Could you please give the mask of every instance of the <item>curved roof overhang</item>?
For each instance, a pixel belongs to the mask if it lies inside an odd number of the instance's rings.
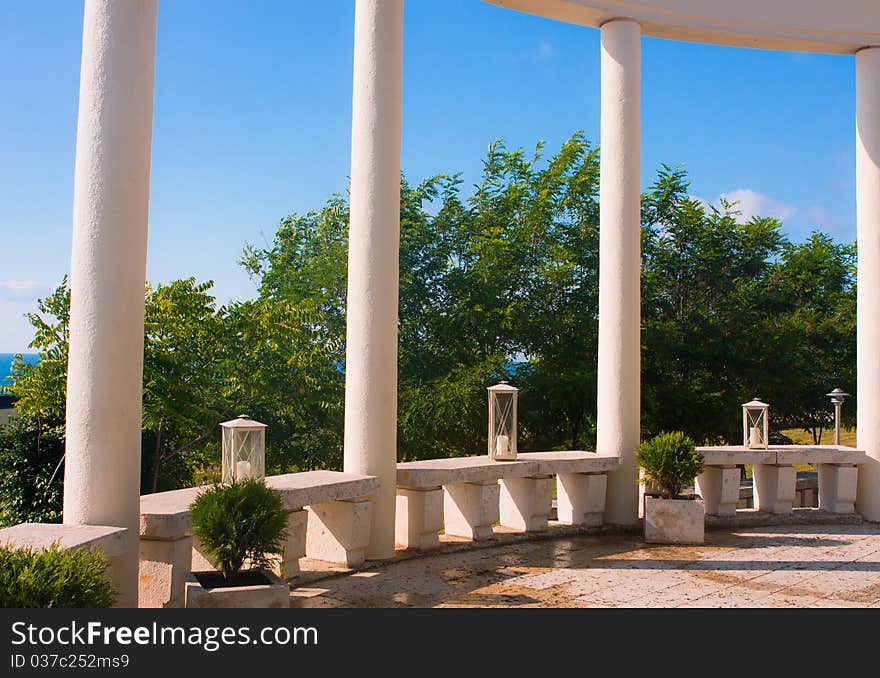
[[[880,46],[880,0],[483,0],[495,5],[569,23],[595,27],[615,18],[629,18],[640,22],[643,35],[674,40],[762,49],[839,54],[852,54],[865,47]]]

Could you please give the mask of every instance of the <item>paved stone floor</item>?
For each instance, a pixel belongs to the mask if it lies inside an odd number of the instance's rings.
[[[803,607],[880,607],[880,524],[855,525],[792,525],[708,531],[703,546],[650,546],[636,534],[560,537],[402,560],[360,572],[333,576],[304,584],[292,591],[292,607]]]

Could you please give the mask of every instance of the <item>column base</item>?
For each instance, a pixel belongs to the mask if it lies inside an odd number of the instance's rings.
[[[818,464],[819,488],[819,508],[832,513],[845,514],[854,513],[858,481],[858,468],[853,465]]]
[[[603,474],[557,474],[557,521],[567,525],[598,526],[603,524],[607,483],[607,476]]]
[[[758,510],[778,514],[792,513],[796,489],[796,471],[794,467],[789,465],[778,465],[756,464],[752,466],[753,474],[754,507]]]
[[[139,539],[138,606],[145,608],[183,608],[185,600],[185,577],[192,569],[193,540],[190,535],[176,540],[163,540]]]
[[[396,501],[395,542],[404,549],[415,549],[426,550],[439,547],[439,533],[443,528],[443,491],[441,487],[423,489],[398,487]]]
[[[501,479],[500,484],[499,515],[501,525],[522,532],[539,532],[548,530],[549,515],[552,508],[552,496],[553,480],[551,476],[539,477]]]
[[[346,500],[310,505],[306,543],[306,553],[309,557],[345,565],[351,568],[358,567],[365,562],[365,549],[369,542],[372,512],[372,501],[363,499]]]
[[[704,467],[704,472],[696,478],[696,491],[704,500],[706,515],[735,515],[739,498],[740,478],[741,474],[739,468],[733,465],[721,467]]]
[[[300,574],[299,559],[306,555],[306,545],[308,522],[308,512],[302,508],[288,513],[287,518],[287,537],[285,541],[283,555],[276,572],[282,579],[290,579]]]
[[[491,526],[499,520],[500,487],[496,481],[488,481],[484,483],[469,483],[453,484],[444,486],[444,521],[446,534],[474,540],[486,540],[495,537]]]

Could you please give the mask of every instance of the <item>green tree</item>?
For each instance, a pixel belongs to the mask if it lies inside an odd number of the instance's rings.
[[[785,243],[778,220],[758,217],[741,224],[734,204],[722,203],[721,209],[705,207],[688,196],[688,183],[684,169],[662,166],[656,181],[643,196],[642,313],[643,322],[642,381],[643,434],[650,436],[665,430],[681,430],[700,442],[736,441],[738,433],[740,405],[756,394],[769,399],[767,376],[762,363],[767,355],[776,349],[763,321],[766,315],[763,305],[763,289],[772,269],[773,261]]]
[[[69,292],[66,279],[47,297],[37,301],[38,312],[26,314],[34,330],[34,337],[28,347],[38,350],[40,358],[36,365],[27,365],[18,355],[12,366],[13,382],[9,390],[17,397],[16,414],[10,425],[0,428],[0,527],[25,522],[57,522],[61,519],[64,446],[64,423],[68,345]]]
[[[216,457],[217,443],[211,437],[224,417],[231,418],[239,403],[228,399],[224,379],[226,309],[217,309],[211,293],[212,282],[197,283],[193,277],[146,289],[143,401],[142,489],[147,493],[191,483],[197,469],[210,465],[212,456]]]
[[[812,435],[815,445],[821,442],[823,429],[834,420],[827,393],[837,385],[855,394],[856,336],[856,252],[854,246],[835,242],[828,234],[813,232],[805,243],[786,243],[768,278],[762,301],[764,312],[762,325],[768,328],[774,350],[767,350],[763,360],[767,383],[766,392],[773,405],[773,417],[782,428],[801,428]],[[847,423],[854,423],[855,403],[844,409]]]

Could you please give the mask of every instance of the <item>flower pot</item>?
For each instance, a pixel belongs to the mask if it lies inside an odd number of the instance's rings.
[[[705,508],[703,500],[689,499],[665,499],[645,496],[644,540],[649,543],[682,544],[704,544]]]
[[[228,587],[219,573],[213,571],[188,573],[185,577],[185,608],[289,608],[290,586],[274,574],[264,570],[247,570],[240,573]]]

